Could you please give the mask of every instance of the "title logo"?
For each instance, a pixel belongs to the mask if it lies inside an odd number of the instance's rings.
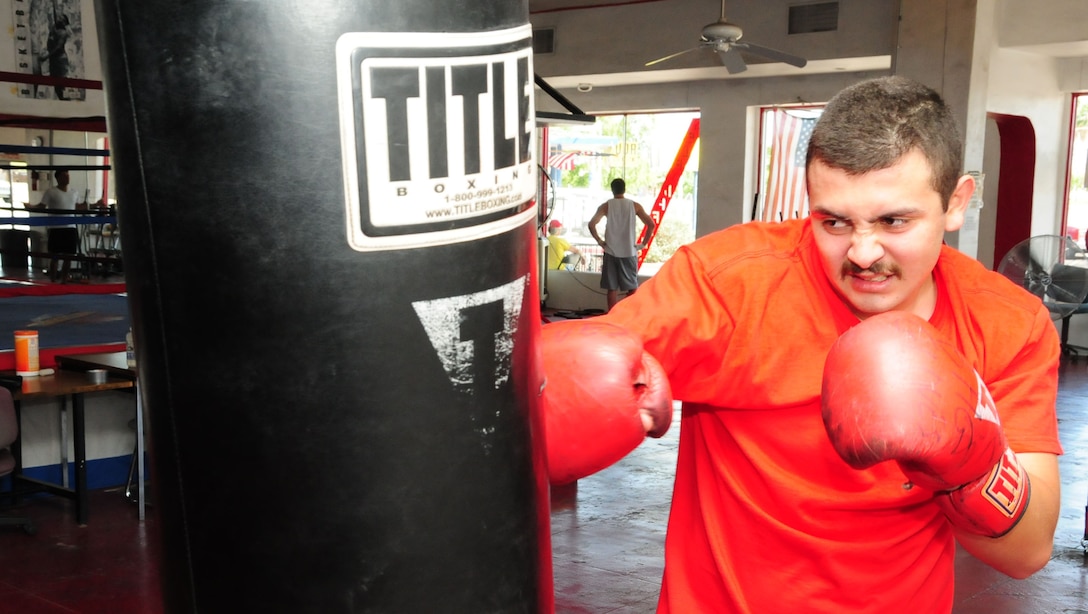
[[[1027,490],[1028,479],[1022,468],[1015,458],[1015,454],[1012,450],[1006,449],[999,462],[992,472],[984,488],[984,493],[994,507],[1007,517],[1013,517],[1020,508]]]
[[[519,225],[531,217],[536,194],[535,121],[530,26],[479,33],[348,33],[337,41],[337,66],[348,243],[356,250],[391,249],[450,243],[494,234]]]

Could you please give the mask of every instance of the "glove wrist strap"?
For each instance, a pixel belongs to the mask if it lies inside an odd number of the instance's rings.
[[[1009,532],[1018,522],[1026,510],[1030,496],[1030,481],[1028,475],[1011,449],[1007,449],[998,462],[986,475],[938,498],[938,502],[953,525],[962,530],[991,537],[999,537]]]

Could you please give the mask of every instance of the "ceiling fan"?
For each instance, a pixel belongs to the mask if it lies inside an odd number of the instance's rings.
[[[710,48],[715,52],[729,73],[733,74],[745,71],[747,66],[740,52],[745,52],[764,57],[772,61],[781,62],[802,68],[808,63],[806,59],[750,42],[740,40],[743,34],[742,29],[737,25],[727,21],[725,15],[725,0],[722,0],[721,14],[719,20],[703,27],[699,45],[646,63],[645,66],[650,66],[699,49]]]

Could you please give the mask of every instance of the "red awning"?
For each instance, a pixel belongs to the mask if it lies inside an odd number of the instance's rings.
[[[550,168],[554,168],[562,170],[571,170],[575,167],[575,162],[574,158],[580,154],[580,152],[560,152],[549,156],[548,161],[548,165]]]

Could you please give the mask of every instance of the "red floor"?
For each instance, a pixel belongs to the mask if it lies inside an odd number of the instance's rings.
[[[555,588],[559,614],[653,613],[662,566],[662,549],[678,430],[674,428],[664,439],[648,441],[620,463],[578,483],[577,488],[555,493],[552,518]],[[0,614],[95,614],[158,613],[164,610],[159,598],[157,566],[157,520],[153,507],[144,523],[138,521],[136,507],[118,490],[93,492],[89,526],[77,527],[68,502],[45,497],[23,503],[20,509],[34,519],[40,529],[34,537],[14,530],[0,530]],[[955,614],[1088,614],[1088,564],[1081,544],[1085,529],[1085,509],[1088,492],[1088,359],[1064,366],[1059,401],[1059,415],[1066,455],[1061,458],[1063,477],[1063,506],[1052,562],[1029,580],[1018,581],[1002,576],[961,553],[958,564]]]

